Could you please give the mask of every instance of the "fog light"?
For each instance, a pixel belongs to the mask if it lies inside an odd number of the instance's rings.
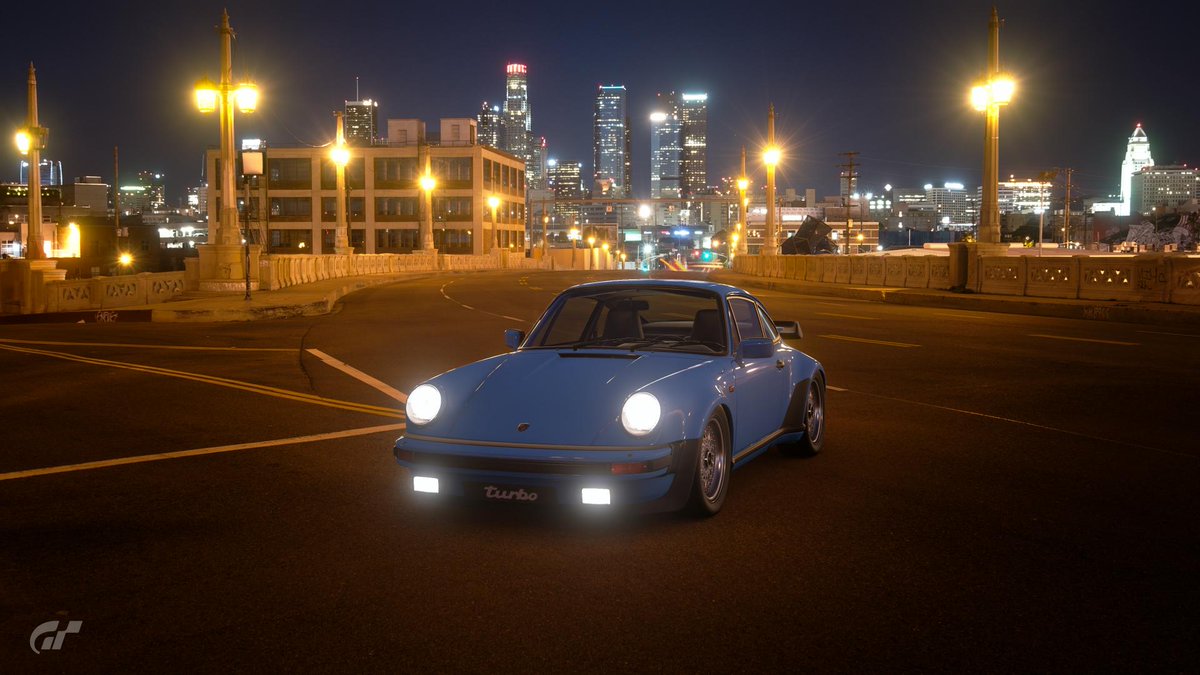
[[[581,494],[583,504],[606,505],[610,505],[610,490],[602,488],[583,488]]]
[[[437,478],[424,476],[414,476],[413,481],[413,487],[414,491],[419,492],[437,494],[439,491],[439,482]]]

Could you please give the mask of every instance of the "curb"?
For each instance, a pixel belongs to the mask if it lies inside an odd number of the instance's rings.
[[[931,291],[927,289],[885,288],[831,285],[772,278],[764,278],[730,272],[714,272],[709,275],[716,281],[741,286],[796,293],[806,293],[911,306],[918,306],[1059,318],[1180,326],[1200,326],[1200,309],[1155,303],[1137,304],[1111,301],[1063,300]]]

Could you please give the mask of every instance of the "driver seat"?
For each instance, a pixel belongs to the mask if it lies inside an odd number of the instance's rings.
[[[720,316],[718,310],[712,309],[704,309],[696,312],[693,322],[691,334],[688,339],[697,341],[724,344],[725,340],[721,328]]]
[[[629,302],[618,304],[610,309],[605,319],[604,327],[601,339],[613,339],[628,338],[634,340],[643,339],[642,324],[637,306]]]

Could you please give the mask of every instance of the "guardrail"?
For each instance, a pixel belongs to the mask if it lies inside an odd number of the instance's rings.
[[[970,263],[978,265],[979,293],[1036,297],[1200,305],[1200,254],[1153,253],[1130,255],[1090,255],[1042,257],[1026,256],[980,256]],[[921,255],[777,256],[743,255],[734,258],[732,267],[735,272],[757,276],[801,280],[809,282],[907,288],[949,289],[962,284],[950,256],[934,254]]]

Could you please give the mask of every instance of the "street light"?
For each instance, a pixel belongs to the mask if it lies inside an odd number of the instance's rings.
[[[426,218],[421,223],[421,245],[423,250],[428,250],[433,248],[433,225],[432,202],[432,193],[437,184],[436,180],[431,174],[427,172],[418,179],[418,184],[424,195],[424,201]]]
[[[28,97],[26,126],[16,132],[14,139],[19,154],[29,156],[28,189],[27,197],[28,209],[25,258],[32,260],[40,260],[47,257],[47,253],[41,232],[42,214],[40,163],[40,153],[45,148],[48,129],[39,125],[38,116],[36,78],[34,66],[30,63],[27,84]]]
[[[763,153],[763,161],[766,166],[767,182],[767,189],[766,200],[767,204],[766,229],[762,254],[772,256],[778,254],[777,229],[775,206],[775,169],[781,158],[782,153],[779,147],[775,145],[774,130],[774,108],[772,103],[769,109],[767,146]]]
[[[351,252],[349,244],[349,219],[348,188],[345,170],[350,158],[350,152],[345,142],[344,131],[344,120],[342,111],[335,111],[336,125],[336,131],[335,142],[330,151],[330,157],[336,167],[335,198],[336,224],[334,250],[335,254],[347,254]]]
[[[492,221],[493,229],[494,246],[500,246],[500,241],[499,232],[497,228],[497,211],[501,201],[496,195],[492,195],[487,198],[487,204],[490,209]]]
[[[223,11],[220,29],[221,41],[221,70],[219,83],[215,84],[206,78],[200,79],[195,88],[195,100],[198,110],[203,113],[217,111],[219,115],[220,143],[221,208],[215,239],[210,232],[210,244],[215,243],[218,248],[211,250],[202,247],[201,256],[214,255],[217,259],[210,265],[201,263],[201,269],[219,270],[226,265],[233,266],[241,253],[240,248],[235,178],[234,123],[234,107],[245,113],[253,112],[257,107],[258,95],[256,86],[249,82],[234,85],[231,62],[231,45],[233,34],[228,13]],[[252,272],[248,266],[243,272],[248,276]],[[221,283],[220,288],[227,291]]]
[[[1000,230],[998,200],[998,132],[1000,107],[1011,102],[1017,85],[1012,77],[1000,72],[998,37],[1000,21],[994,6],[989,24],[989,39],[988,62],[985,80],[975,85],[970,92],[971,105],[977,110],[985,113],[985,142],[981,218],[978,238],[980,243],[1000,244]]]

